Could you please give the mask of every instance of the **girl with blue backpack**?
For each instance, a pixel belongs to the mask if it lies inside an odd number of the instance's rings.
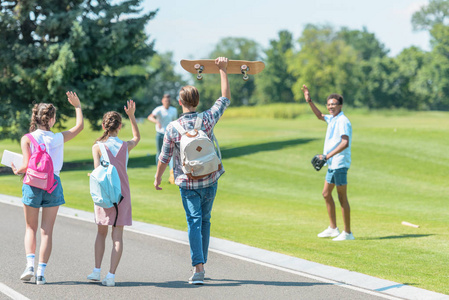
[[[106,113],[103,117],[102,125],[104,132],[92,149],[94,165],[96,169],[104,159],[100,147],[99,142],[105,146],[106,153],[109,159],[109,163],[113,165],[117,171],[120,179],[121,193],[123,197],[117,207],[104,208],[98,205],[94,205],[95,215],[95,221],[97,225],[97,234],[95,242],[95,266],[92,273],[87,276],[87,279],[93,281],[100,281],[101,277],[101,265],[105,249],[105,242],[108,232],[108,227],[112,225],[112,231],[111,236],[113,241],[113,245],[111,255],[111,263],[109,272],[101,283],[106,286],[115,286],[115,273],[121,257],[123,249],[123,232],[124,226],[132,226],[132,221],[131,200],[129,182],[127,172],[128,154],[140,142],[140,135],[135,115],[136,106],[134,100],[129,100],[124,109],[131,123],[133,138],[127,142],[120,140],[117,136],[122,127],[122,117],[118,112],[112,111]]]
[[[42,209],[41,232],[41,239],[38,268],[36,274],[36,284],[40,285],[47,283],[44,274],[52,249],[52,233],[59,206],[65,203],[61,181],[59,176],[63,163],[63,144],[75,137],[84,129],[84,124],[80,101],[76,93],[67,92],[68,101],[75,108],[76,116],[76,125],[67,131],[54,133],[50,130],[56,122],[56,109],[53,104],[45,103],[35,104],[32,111],[29,133],[20,139],[23,158],[22,166],[11,166],[15,175],[24,174],[24,182],[22,188],[22,201],[24,205],[24,213],[26,226],[24,243],[27,261],[26,267],[20,279],[24,281],[30,281],[35,274],[34,268],[35,264],[36,236],[38,228],[40,207]]]

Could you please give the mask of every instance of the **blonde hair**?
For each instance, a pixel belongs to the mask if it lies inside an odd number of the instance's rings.
[[[111,111],[104,114],[102,124],[105,130],[104,131],[102,136],[95,141],[102,141],[106,140],[109,136],[111,132],[114,132],[118,130],[122,122],[122,118],[120,114],[119,113],[114,111]]]
[[[179,97],[183,105],[187,107],[197,107],[199,102],[199,93],[197,89],[193,86],[185,86],[181,88],[179,95]]]
[[[54,104],[44,103],[38,103],[40,104],[35,104],[32,110],[32,114],[30,124],[29,131],[31,132],[35,131],[38,127],[39,126],[44,126],[47,131],[51,130],[50,129],[49,122],[53,117],[54,119],[56,112],[56,108],[52,105]]]

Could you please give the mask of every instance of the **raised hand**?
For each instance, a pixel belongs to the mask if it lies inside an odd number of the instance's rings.
[[[300,89],[303,91],[306,102],[310,102],[311,100],[309,91],[306,85],[302,85],[304,86]]]
[[[125,112],[130,118],[130,116],[134,116],[136,109],[136,105],[134,101],[130,99],[130,100],[127,101],[127,106],[124,107]]]
[[[228,58],[224,57],[218,57],[217,59],[216,57],[215,63],[218,67],[220,69],[226,70],[228,62]]]
[[[67,91],[66,94],[68,98],[69,103],[76,108],[79,107],[81,107],[80,101],[76,93],[75,93],[71,91]]]

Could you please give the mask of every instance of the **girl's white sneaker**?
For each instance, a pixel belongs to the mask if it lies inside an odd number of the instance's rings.
[[[100,279],[100,272],[93,272],[87,276],[87,279],[93,281],[100,281],[101,277]]]
[[[115,286],[115,278],[106,278],[102,281],[102,285],[110,287],[113,286]]]
[[[330,237],[337,237],[340,233],[338,227],[334,228],[334,229],[329,226],[329,227],[322,232],[317,235],[317,236],[321,238]]]
[[[344,231],[342,233],[332,240],[335,241],[340,241],[349,240],[353,240],[355,239],[352,233],[348,233]]]

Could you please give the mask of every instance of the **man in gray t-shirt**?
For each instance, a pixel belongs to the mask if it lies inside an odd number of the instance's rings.
[[[156,157],[156,165],[157,165],[159,157],[163,143],[164,136],[166,128],[170,122],[176,120],[178,115],[176,108],[170,105],[170,95],[165,93],[161,101],[162,105],[155,108],[152,112],[147,119],[155,124],[156,134],[156,148],[157,152]],[[173,169],[173,164],[171,160],[170,165],[170,175],[169,179],[170,183],[174,184]]]

